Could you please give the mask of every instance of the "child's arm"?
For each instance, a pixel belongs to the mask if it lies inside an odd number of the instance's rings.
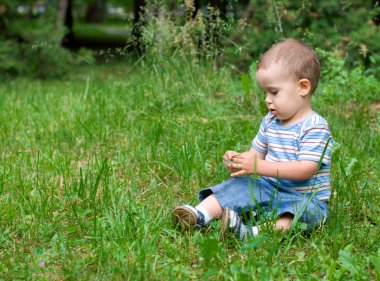
[[[258,159],[260,159],[264,160],[266,155],[266,153],[261,152],[252,147],[252,148],[247,152],[252,153],[256,156],[257,156]]]
[[[252,174],[257,174],[263,176],[299,181],[304,180],[311,178],[316,171],[317,171],[318,163],[313,161],[305,161],[307,160],[300,161],[278,162],[273,162],[265,160],[254,153],[251,152],[252,148],[250,151],[241,154],[233,159],[234,163],[228,164],[227,167],[238,171],[231,174],[232,177],[245,175]]]

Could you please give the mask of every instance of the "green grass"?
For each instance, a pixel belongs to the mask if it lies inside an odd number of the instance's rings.
[[[1,158],[0,167],[0,279],[75,280],[175,280],[179,279],[242,280],[252,279],[263,280],[364,280],[380,278],[379,185],[380,146],[379,137],[379,112],[371,109],[370,104],[378,92],[379,82],[357,70],[350,72],[342,70],[332,77],[325,76],[314,99],[315,109],[329,121],[338,146],[334,154],[332,174],[333,186],[337,194],[331,202],[331,216],[326,226],[308,235],[296,232],[284,236],[266,229],[259,238],[242,243],[233,239],[223,243],[219,241],[220,223],[216,222],[205,231],[181,232],[171,220],[171,211],[178,203],[196,203],[199,188],[210,186],[228,178],[228,173],[221,164],[221,157],[226,149],[247,150],[265,111],[254,86],[251,90],[252,99],[247,99],[247,83],[227,68],[215,69],[209,66],[172,58],[166,61],[141,62],[133,68],[125,65],[85,68],[60,81],[35,81],[21,78],[2,82],[0,89]],[[339,68],[332,60],[331,69]]]

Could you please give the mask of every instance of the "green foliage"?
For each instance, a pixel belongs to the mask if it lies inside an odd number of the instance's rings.
[[[89,58],[88,53],[82,52],[75,54],[61,47],[60,45],[64,32],[56,27],[56,10],[54,5],[46,5],[46,10],[44,14],[40,15],[31,13],[32,14],[21,16],[16,13],[17,6],[23,4],[36,5],[34,1],[25,2],[23,1],[5,1],[6,13],[0,15],[0,22],[2,22],[2,33],[0,36],[0,62],[0,76],[5,77],[23,75],[40,78],[55,78],[60,77],[68,72],[75,66]]]
[[[202,58],[212,60],[216,58],[220,50],[219,39],[227,30],[229,23],[221,19],[218,11],[209,7],[206,13],[199,12],[194,19],[192,16],[192,6],[187,6],[182,17],[177,16],[163,7],[159,7],[159,16],[156,16],[148,7],[146,10],[146,17],[150,19],[141,26],[142,35],[141,42],[147,55],[153,58],[160,58],[165,59],[169,57],[174,53],[180,53],[182,56],[194,59]]]
[[[22,58],[21,55],[20,45],[11,40],[5,40],[1,42],[0,47],[0,62],[1,60],[0,69],[0,75],[6,73],[12,75],[16,75],[24,72],[24,69],[25,65],[19,63]]]
[[[332,53],[337,53],[349,67],[364,65],[379,76],[380,62],[379,54],[380,54],[379,28],[373,21],[375,15],[380,13],[380,7],[374,7],[371,1],[299,1],[283,0],[279,1],[267,0],[250,0],[253,11],[251,17],[241,19],[225,41],[224,55],[228,61],[242,69],[247,69],[252,59],[257,57],[270,47],[273,43],[285,38],[293,37],[301,39],[313,46],[318,47]]]
[[[147,58],[165,60],[178,52],[185,57],[190,57],[194,60],[199,59],[211,60],[220,65],[229,64],[246,73],[253,60],[257,58],[274,43],[286,37],[297,37],[338,57],[344,59],[344,64],[353,67],[364,65],[367,74],[373,74],[379,78],[380,58],[379,27],[375,25],[372,19],[380,12],[380,7],[373,6],[373,1],[333,1],[251,0],[252,16],[241,14],[247,8],[237,1],[227,1],[230,10],[235,12],[228,13],[227,20],[222,20],[217,10],[203,7],[194,18],[193,14],[194,8],[189,1],[180,1],[148,2],[146,13],[137,29],[142,31],[141,37],[129,39],[126,49],[122,47],[112,52],[122,57],[129,56],[124,51],[131,46],[136,46],[136,41],[141,40]],[[56,1],[49,2],[47,12],[42,15],[32,13],[22,18],[15,12],[18,4],[25,3],[37,5],[35,1],[15,1],[5,0],[3,5],[7,6],[6,13],[0,14],[0,29],[2,33],[0,40],[4,43],[0,50],[0,59],[7,62],[0,65],[0,73],[8,75],[27,74],[39,77],[60,77],[79,62],[88,60],[88,57],[68,52],[59,46],[64,31],[56,29]],[[88,26],[84,30],[79,23],[79,10],[85,10],[86,1],[75,1],[74,10],[75,18],[74,31],[87,40],[103,40],[110,43],[118,42],[124,35],[118,35]],[[132,19],[125,21],[126,29],[131,29]],[[131,8],[131,1],[126,1],[125,6]],[[238,12],[241,18],[235,18]]]
[[[5,40],[1,42],[0,51],[0,61],[3,61],[0,65],[0,76],[5,77],[23,75],[39,78],[56,78],[66,74],[75,66],[84,60],[91,60],[91,55],[89,58],[87,52],[81,52],[76,55],[63,48],[55,41],[50,39],[47,34],[40,37],[41,42],[37,39],[22,43],[16,42],[13,40]]]

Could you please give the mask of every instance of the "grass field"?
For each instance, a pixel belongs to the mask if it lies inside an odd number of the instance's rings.
[[[207,230],[184,232],[176,228],[171,217],[172,208],[181,203],[196,203],[198,190],[227,179],[228,175],[220,160],[226,149],[247,150],[265,112],[262,95],[253,84],[248,88],[248,82],[228,68],[218,68],[174,58],[165,61],[141,61],[136,66],[121,65],[78,69],[71,75],[59,81],[38,81],[21,78],[2,82],[0,86],[1,161],[0,166],[0,280],[21,280],[176,280],[180,279],[227,280],[380,280],[380,172],[380,116],[371,104],[379,95],[379,81],[358,69],[348,72],[336,58],[329,61],[314,101],[314,109],[329,121],[336,143],[333,161],[332,178],[335,195],[331,202],[331,215],[325,227],[310,234],[295,231],[285,235],[266,230],[258,237],[244,243],[231,239],[223,243],[219,241],[220,223],[215,221]]]

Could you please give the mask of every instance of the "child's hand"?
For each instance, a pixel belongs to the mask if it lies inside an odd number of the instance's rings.
[[[226,168],[231,172],[237,172],[238,170],[228,166],[233,163],[233,158],[234,158],[239,155],[239,153],[235,151],[229,150],[227,151],[226,151],[223,157],[223,161],[225,165]]]
[[[233,163],[228,164],[227,167],[229,170],[233,172],[231,175],[233,177],[253,174],[255,171],[255,163],[257,160],[255,155],[251,152],[245,152],[233,157]]]

